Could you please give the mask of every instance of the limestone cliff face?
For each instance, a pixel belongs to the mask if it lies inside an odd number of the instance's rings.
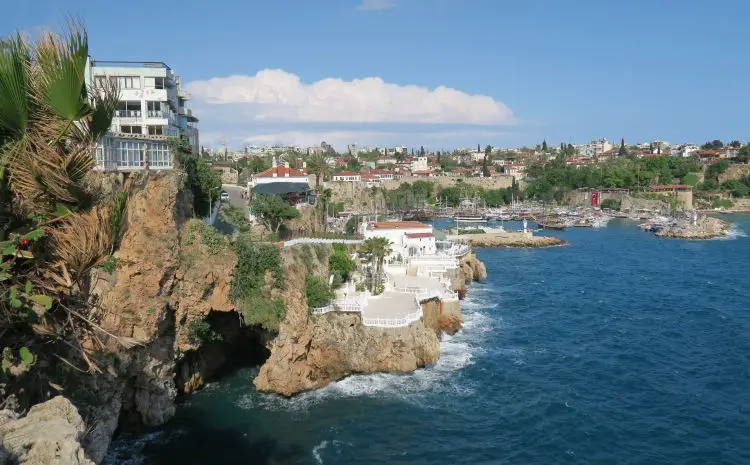
[[[309,315],[304,290],[305,276],[311,271],[319,275],[325,275],[327,256],[320,256],[306,267],[299,260],[300,250],[296,247],[283,250],[283,259],[286,283],[282,296],[286,304],[286,316],[280,327],[279,334],[270,345],[270,356],[253,382],[258,390],[278,393],[287,396],[322,387],[331,382],[355,373],[386,372],[408,372],[437,361],[439,354],[439,341],[434,329],[428,327],[421,321],[404,328],[375,328],[362,326],[359,315],[334,313],[320,316]]]
[[[460,311],[460,305],[458,301],[441,301],[437,299],[432,299],[428,301],[422,302],[423,318],[424,325],[434,331],[438,335],[444,332],[450,335],[454,334],[460,330],[463,324],[464,319]]]
[[[228,292],[237,260],[230,249],[211,255],[195,236],[191,242],[185,240],[184,229],[191,212],[192,199],[183,192],[183,179],[179,172],[153,174],[134,182],[128,205],[126,225],[119,249],[115,254],[116,269],[112,274],[97,268],[92,275],[91,284],[95,316],[100,326],[113,335],[129,338],[139,344],[128,350],[112,340],[106,342],[111,361],[106,372],[90,390],[99,399],[99,405],[92,413],[93,420],[87,445],[91,458],[98,462],[102,459],[122,413],[134,421],[147,425],[159,425],[170,419],[175,412],[174,401],[178,391],[174,378],[176,364],[185,353],[196,348],[187,336],[191,321],[203,318],[211,311],[230,311],[232,307],[228,300]]]

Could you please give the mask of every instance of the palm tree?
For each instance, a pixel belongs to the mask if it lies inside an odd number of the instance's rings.
[[[0,178],[8,177],[9,185],[15,196],[23,200],[21,206],[24,213],[51,214],[62,206],[73,211],[90,206],[93,197],[82,181],[95,164],[94,152],[95,144],[108,130],[118,102],[118,93],[112,82],[97,90],[86,89],[85,76],[88,53],[87,34],[71,22],[68,34],[63,37],[49,32],[33,45],[28,44],[20,35],[8,39],[0,49]]]
[[[382,270],[384,259],[387,256],[392,252],[390,240],[384,237],[373,237],[365,240],[362,247],[363,255],[370,258],[374,267],[378,273]]]
[[[98,141],[109,129],[119,97],[115,84],[110,81],[95,89],[88,88],[85,80],[88,55],[88,37],[78,24],[71,22],[65,36],[49,32],[32,45],[18,34],[0,44],[0,204],[0,214],[9,234],[1,231],[0,240],[11,237],[5,244],[21,244],[15,247],[34,247],[33,254],[17,249],[17,259],[0,274],[0,295],[6,295],[7,290],[21,289],[46,311],[32,329],[38,335],[54,335],[71,347],[81,347],[81,357],[93,372],[99,370],[83,351],[80,340],[96,340],[104,331],[87,318],[88,306],[78,284],[88,276],[88,271],[111,254],[119,232],[125,206],[124,196],[106,200],[88,179],[95,162],[95,149]],[[6,299],[0,299],[0,311],[4,316],[4,323],[21,327],[30,323],[27,313],[18,311],[18,303],[8,306]],[[125,338],[113,337],[125,345]]]
[[[328,170],[327,157],[324,153],[313,153],[307,161],[308,167],[309,172],[315,175],[316,183],[316,189],[320,189],[320,183],[321,179],[325,174]]]

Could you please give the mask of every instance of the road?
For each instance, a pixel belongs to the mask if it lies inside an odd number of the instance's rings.
[[[244,211],[247,211],[247,203],[246,199],[242,198],[241,193],[243,192],[244,188],[240,186],[228,185],[222,185],[222,190],[227,192],[229,194],[229,198],[228,202]],[[221,215],[220,213],[214,225],[217,229],[225,234],[230,235],[234,233],[234,229],[232,226],[221,221]],[[228,201],[222,201],[222,204],[226,202]]]

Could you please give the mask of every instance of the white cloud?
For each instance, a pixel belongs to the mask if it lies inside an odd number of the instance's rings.
[[[395,0],[362,0],[356,9],[366,11],[380,10],[387,9],[395,7]]]
[[[387,83],[377,76],[347,81],[336,78],[328,78],[309,84],[303,83],[298,76],[282,70],[264,69],[253,75],[236,75],[191,82],[186,86],[195,98],[196,109],[219,109],[233,117],[265,122],[326,123],[401,123],[422,124],[447,123],[477,125],[507,125],[515,123],[514,114],[503,103],[485,95],[474,95],[451,88],[442,86],[433,89],[412,85],[402,85]]]

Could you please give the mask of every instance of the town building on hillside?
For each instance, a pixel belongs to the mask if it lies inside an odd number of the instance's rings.
[[[231,166],[213,166],[213,169],[219,173],[221,177],[222,184],[237,184],[239,177],[239,171]]]
[[[413,221],[404,221],[400,222],[385,222],[367,223],[363,224],[361,232],[365,239],[376,237],[382,237],[388,239],[390,242],[391,253],[389,258],[394,259],[399,257],[404,258],[427,255],[433,255],[437,253],[437,245],[432,226],[427,224]]]
[[[418,156],[413,158],[410,167],[411,171],[425,171],[429,169],[428,158],[425,156]]]
[[[119,99],[109,131],[98,143],[96,149],[96,169],[108,171],[126,171],[146,169],[168,169],[173,167],[173,156],[167,143],[167,136],[182,137],[187,140],[194,155],[199,155],[199,142],[198,119],[186,105],[191,96],[181,88],[180,77],[166,64],[159,62],[135,62],[103,61],[88,59],[86,67],[85,81],[95,91],[115,86],[119,92]]]

